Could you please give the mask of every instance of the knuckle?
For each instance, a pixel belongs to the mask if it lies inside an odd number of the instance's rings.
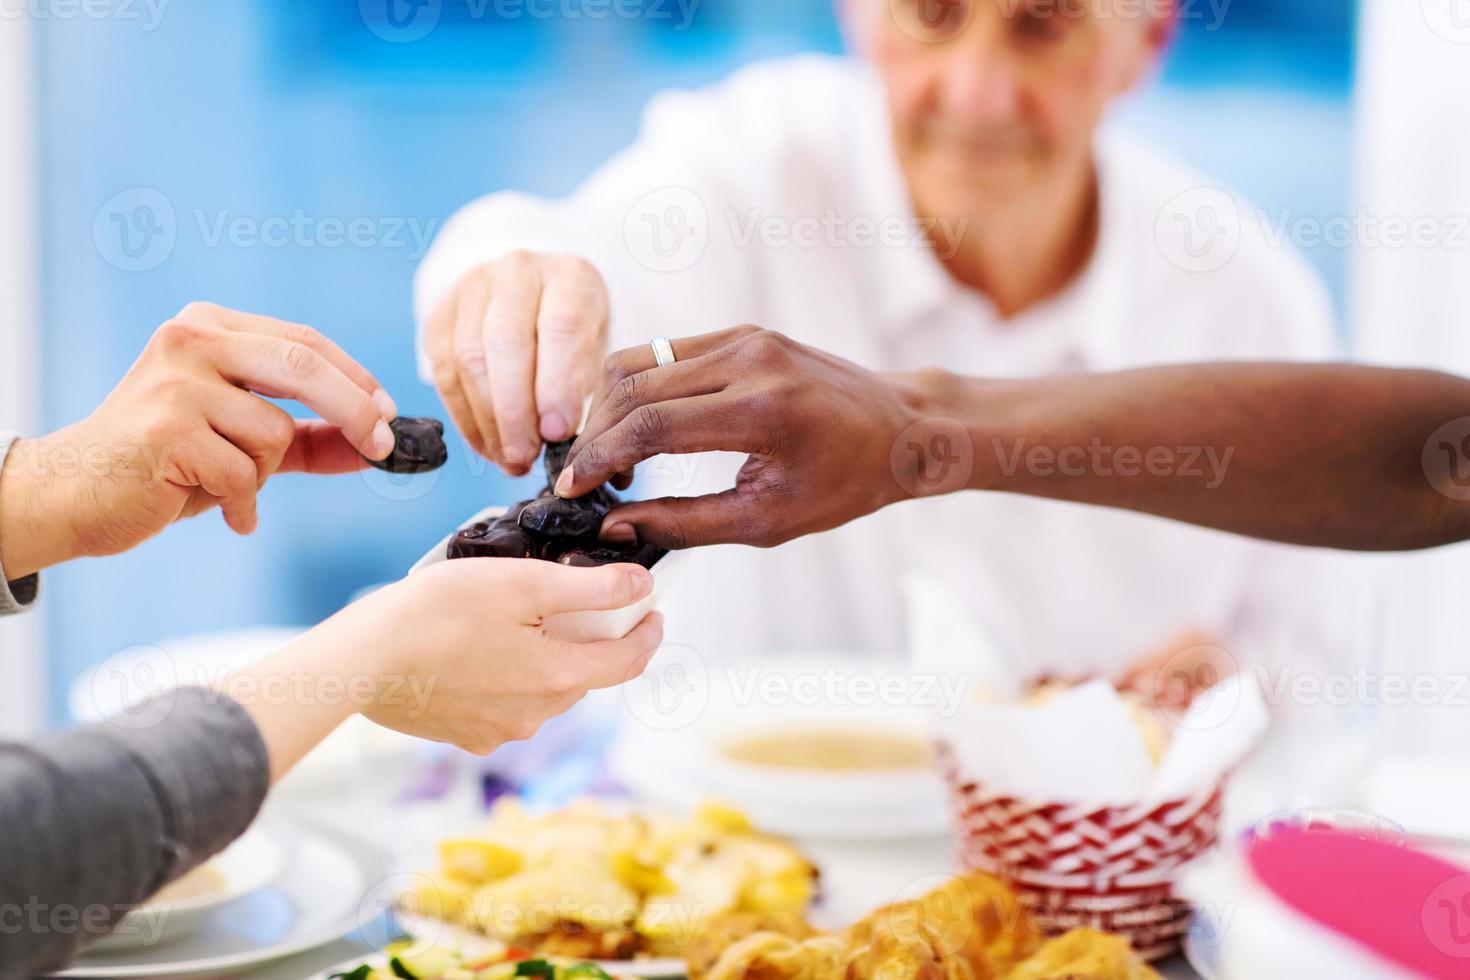
[[[491,354],[498,357],[512,357],[525,356],[533,353],[533,346],[527,331],[522,329],[522,321],[512,316],[499,315],[486,321],[486,346]]]
[[[764,329],[759,329],[745,337],[743,343],[755,358],[762,363],[770,364],[783,359],[790,350],[791,342],[786,336],[778,332]]]
[[[646,386],[646,380],[641,374],[631,374],[616,382],[609,391],[607,402],[610,409],[618,417],[625,416],[639,406]]]
[[[598,591],[600,601],[610,607],[614,607],[625,604],[632,592],[632,581],[625,573],[609,567],[604,568]]]
[[[241,457],[231,462],[224,474],[226,488],[233,495],[242,497],[252,495],[256,491],[258,472],[256,466],[248,459]]]
[[[200,344],[207,333],[206,329],[189,320],[178,318],[174,318],[161,325],[154,335],[154,344],[160,349],[167,352],[177,352],[194,349]]]
[[[573,310],[567,309],[543,314],[538,325],[538,333],[558,340],[573,339],[591,331],[586,317]]]
[[[607,448],[603,439],[596,439],[584,447],[580,448],[571,463],[578,476],[588,473],[600,473],[605,472],[608,456]]]
[[[270,446],[279,451],[289,446],[295,437],[296,429],[295,421],[284,412],[279,411],[268,414],[263,426],[264,435]]]
[[[319,331],[308,325],[292,323],[284,323],[284,337],[288,341],[310,347],[316,347],[324,344],[325,338]]]
[[[451,371],[455,368],[460,372],[476,378],[484,378],[488,372],[488,360],[484,348],[478,345],[469,345],[456,350]]]
[[[645,405],[635,410],[629,417],[631,438],[637,447],[646,447],[660,445],[668,430],[668,423],[666,413],[656,405]]]
[[[688,548],[690,539],[686,527],[681,520],[670,521],[663,534],[665,546],[671,550],[680,551]]]
[[[606,357],[603,364],[602,377],[604,385],[610,389],[623,379],[634,373],[630,357],[628,351],[616,351]]]
[[[287,375],[300,379],[306,379],[314,376],[318,368],[319,356],[309,346],[289,341],[280,352],[281,366]]]
[[[600,273],[596,267],[591,261],[580,255],[570,255],[562,257],[562,261],[567,272],[572,276],[580,280],[588,280],[595,281],[600,288],[602,280]]]
[[[221,307],[216,304],[205,301],[193,301],[183,306],[176,318],[194,321],[209,321],[217,318],[222,311]]]
[[[503,269],[515,274],[528,273],[539,263],[539,256],[534,252],[524,249],[514,249],[507,252],[492,265],[497,265]]]

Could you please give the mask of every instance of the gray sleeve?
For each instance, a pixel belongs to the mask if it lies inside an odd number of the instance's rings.
[[[23,610],[31,605],[37,597],[39,578],[37,574],[12,582],[7,581],[3,568],[0,566],[0,615],[12,614]],[[2,472],[10,449],[17,438],[16,434],[9,432],[0,432],[0,472]]]
[[[88,941],[108,931],[129,909],[227,845],[251,824],[269,787],[269,757],[258,730],[244,708],[223,694],[196,688],[183,688],[160,695],[123,719],[54,734],[27,744],[0,744],[0,980],[25,977],[66,964]]]

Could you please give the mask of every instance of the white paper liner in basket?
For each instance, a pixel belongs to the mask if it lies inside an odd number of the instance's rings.
[[[1176,721],[1174,738],[1156,766],[1126,700],[1106,681],[1097,680],[1068,690],[1039,706],[972,702],[934,720],[939,762],[950,788],[959,856],[966,865],[1010,882],[1048,932],[1084,925],[1128,936],[1141,954],[1155,959],[1174,950],[1187,923],[1187,908],[1174,894],[1174,883],[1185,866],[1213,846],[1218,837],[1224,784],[1270,723],[1256,682],[1237,674],[1203,693]],[[940,670],[975,678],[983,695],[1013,698],[1024,680],[1013,676],[983,630],[941,582],[918,577],[908,582],[911,656],[918,670]]]

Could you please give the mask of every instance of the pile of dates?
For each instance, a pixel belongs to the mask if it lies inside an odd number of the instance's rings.
[[[536,498],[516,504],[495,520],[478,522],[459,531],[448,544],[448,559],[483,557],[533,558],[575,566],[596,566],[630,561],[651,568],[666,552],[658,547],[615,544],[599,540],[598,533],[607,512],[622,502],[606,485],[574,500],[557,497],[552,490],[566,462],[573,440],[547,444],[544,455],[546,483]]]

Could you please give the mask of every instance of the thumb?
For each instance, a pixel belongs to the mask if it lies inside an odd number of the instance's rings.
[[[294,472],[327,475],[356,472],[369,465],[338,427],[319,419],[302,420],[298,419],[294,438],[276,471],[280,473]]]
[[[602,535],[609,540],[629,540],[626,530],[613,530],[621,525],[632,528],[639,543],[674,550],[717,544],[735,543],[766,547],[780,542],[772,539],[768,522],[748,495],[734,488],[720,493],[693,497],[667,497],[631,503],[617,507],[604,518]]]
[[[653,587],[652,574],[640,565],[623,563],[594,567],[574,567],[540,560],[519,560],[516,571],[525,612],[536,618],[567,612],[616,609],[630,605],[649,594]]]

